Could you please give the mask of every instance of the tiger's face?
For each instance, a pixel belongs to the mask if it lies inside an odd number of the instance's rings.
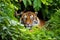
[[[29,12],[24,12],[21,17],[20,19],[20,23],[24,25],[25,27],[30,29],[31,27],[39,24],[39,20],[36,14],[33,12],[27,11]]]

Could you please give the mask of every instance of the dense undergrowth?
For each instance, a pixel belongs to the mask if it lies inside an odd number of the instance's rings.
[[[60,40],[60,9],[59,9],[59,5],[58,5],[60,1],[58,0],[59,2],[56,1],[56,5],[54,4],[55,3],[55,0],[47,1],[47,0],[42,0],[42,1],[40,1],[41,3],[38,3],[39,4],[39,6],[38,5],[35,5],[35,2],[37,3],[36,0],[34,1],[34,5],[33,6],[34,6],[34,9],[38,11],[41,6],[41,8],[43,11],[42,13],[44,14],[44,18],[45,18],[45,16],[47,16],[49,18],[50,17],[50,19],[46,22],[46,25],[42,29],[35,28],[34,26],[32,30],[34,30],[31,32],[28,29],[25,29],[23,26],[21,26],[21,24],[18,22],[18,20],[15,18],[14,13],[15,13],[15,10],[21,9],[19,7],[21,7],[19,6],[18,0],[0,0],[0,40]],[[45,9],[43,8],[41,3],[43,3],[43,5],[45,5]],[[26,1],[24,3],[26,7],[28,7],[26,6]],[[31,5],[31,2],[29,1],[29,5]],[[49,10],[49,7],[51,7],[51,9]],[[38,6],[37,8],[35,7]],[[54,10],[52,10],[53,8]],[[49,14],[51,14],[49,15]],[[24,1],[24,0],[23,0]],[[56,7],[55,6],[56,6]],[[36,9],[35,8],[36,8]],[[44,13],[45,13],[45,14]],[[47,16],[48,15],[48,16]]]

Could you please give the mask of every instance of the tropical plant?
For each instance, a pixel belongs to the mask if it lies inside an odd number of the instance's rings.
[[[16,0],[0,0],[0,40],[60,40],[60,21],[59,23],[60,19],[60,0],[18,0],[20,1]],[[33,27],[32,31],[33,30],[32,32],[25,28],[24,29],[24,25],[23,27],[19,22],[18,19],[16,19],[14,15],[16,10],[20,10],[18,9],[22,10],[21,7],[21,5],[23,5],[24,3],[24,7],[30,9],[27,7],[30,6],[28,5],[33,6],[34,10],[37,11],[41,11],[43,15],[44,19],[46,19],[46,16],[49,20],[45,23],[47,24],[41,29],[37,29],[39,28]],[[19,3],[23,2],[23,4],[21,4]]]

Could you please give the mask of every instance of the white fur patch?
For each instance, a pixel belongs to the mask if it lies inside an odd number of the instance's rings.
[[[32,15],[29,17],[32,18],[34,16]]]
[[[26,14],[24,17],[25,18],[27,18]]]
[[[40,19],[39,21],[38,17],[36,21],[34,18],[32,26],[33,25],[34,26],[39,24],[40,23]]]

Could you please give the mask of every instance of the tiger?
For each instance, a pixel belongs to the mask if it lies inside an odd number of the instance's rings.
[[[24,28],[32,29],[32,27],[36,25],[41,26],[45,23],[37,17],[37,12],[26,11],[28,12],[23,12],[19,13],[21,14],[20,21],[20,23],[24,25],[26,27]]]

